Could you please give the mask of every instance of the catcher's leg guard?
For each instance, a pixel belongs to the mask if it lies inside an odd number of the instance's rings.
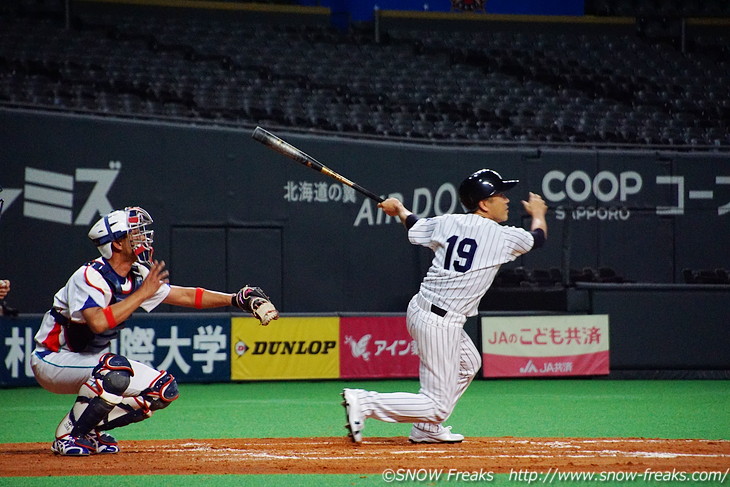
[[[71,436],[78,437],[86,435],[116,406],[99,397],[95,397],[89,401],[88,405],[80,416],[76,421],[73,428],[70,432]]]
[[[157,410],[165,408],[173,401],[179,397],[178,387],[175,379],[173,375],[165,371],[161,371],[159,377],[153,382],[149,388],[143,391],[141,395],[147,401],[150,410]]]
[[[162,370],[147,389],[146,387],[137,397],[126,397],[106,416],[104,420],[96,429],[102,431],[109,430],[144,420],[152,416],[153,412],[166,407],[179,396],[177,384],[173,376]]]
[[[91,379],[85,385],[99,396],[114,404],[121,402],[121,397],[129,386],[131,377],[135,374],[131,364],[127,358],[123,356],[110,353],[107,353],[100,358],[100,362],[93,370]]]
[[[56,434],[57,438],[67,434],[76,437],[84,436],[97,426],[122,400],[122,396],[128,387],[131,377],[134,373],[129,360],[122,356],[109,353],[101,357],[99,363],[94,369],[89,380],[82,386],[72,410],[59,425]]]
[[[126,412],[117,417],[106,422],[96,428],[100,431],[105,431],[124,426],[141,421],[150,417],[150,414],[141,409],[137,409]]]
[[[115,407],[113,411],[109,413],[103,422],[95,428],[100,431],[105,431],[142,421],[152,416],[152,412],[150,408],[150,404],[141,396],[135,397],[126,397]]]

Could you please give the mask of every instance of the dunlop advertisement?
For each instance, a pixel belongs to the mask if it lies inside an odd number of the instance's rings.
[[[261,326],[256,319],[234,317],[231,322],[232,329],[231,380],[310,379],[339,378],[339,317],[283,317],[267,326]]]

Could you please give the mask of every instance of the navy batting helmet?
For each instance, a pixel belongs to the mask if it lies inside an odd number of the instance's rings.
[[[479,207],[479,201],[504,192],[515,186],[520,181],[516,180],[503,180],[500,174],[493,170],[489,169],[481,169],[468,177],[462,182],[459,188],[459,195],[462,205],[470,212],[474,211]]]

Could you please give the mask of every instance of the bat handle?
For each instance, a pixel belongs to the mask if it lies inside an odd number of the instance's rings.
[[[371,199],[381,204],[384,200],[385,199],[377,195],[357,184],[353,184],[352,187],[357,191]]]

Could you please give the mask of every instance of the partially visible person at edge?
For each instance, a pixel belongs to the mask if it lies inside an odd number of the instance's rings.
[[[10,287],[11,283],[10,280],[0,280],[0,300],[4,299],[8,294],[10,291]]]

